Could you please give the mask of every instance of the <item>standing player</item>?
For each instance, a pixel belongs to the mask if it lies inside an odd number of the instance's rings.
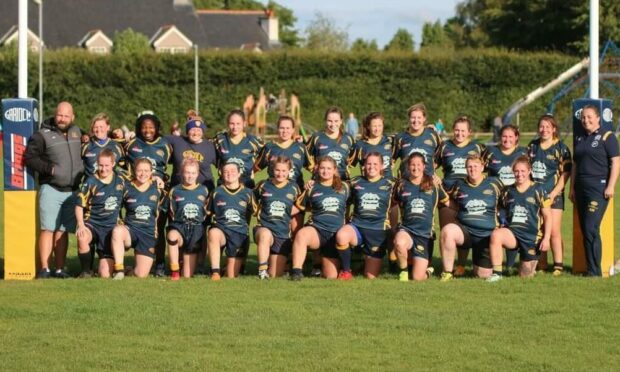
[[[308,151],[313,159],[318,159],[324,156],[330,156],[336,163],[338,172],[341,180],[349,180],[349,175],[348,168],[352,160],[352,151],[355,141],[353,137],[347,133],[343,133],[342,125],[343,121],[343,114],[341,109],[335,106],[327,109],[324,116],[325,124],[325,129],[314,133],[308,141],[307,145]]]
[[[173,187],[168,195],[169,207],[169,220],[167,236],[171,274],[171,279],[176,282],[180,277],[179,255],[181,249],[183,254],[183,277],[188,278],[192,277],[196,268],[197,256],[201,249],[205,230],[206,204],[209,192],[207,187],[197,183],[200,170],[200,163],[195,158],[187,158],[181,166],[182,183]]]
[[[89,177],[82,183],[75,209],[77,224],[78,255],[82,270],[80,277],[87,278],[92,276],[92,260],[91,243],[96,245],[96,251],[99,257],[99,265],[98,272],[100,277],[109,278],[113,272],[113,258],[111,246],[111,238],[112,232],[118,221],[125,183],[123,179],[114,172],[116,154],[110,148],[104,148],[98,153],[95,174]]]
[[[467,255],[467,251],[472,247],[473,255],[474,274],[482,278],[488,277],[493,273],[489,255],[489,242],[491,233],[498,225],[498,214],[497,210],[501,187],[499,180],[485,177],[482,172],[484,168],[484,161],[478,154],[468,156],[466,162],[467,178],[457,180],[449,192],[452,201],[454,201],[458,208],[457,218],[455,222],[449,223],[441,229],[441,245],[443,265],[442,281],[450,281],[453,277],[453,270],[454,260],[457,249],[465,250]]]
[[[397,134],[395,138],[395,159],[401,159],[400,172],[399,170],[400,177],[408,177],[406,164],[406,159],[414,152],[422,153],[425,157],[425,162],[426,166],[425,173],[432,176],[435,172],[434,160],[437,149],[441,141],[433,126],[427,126],[426,122],[427,118],[426,106],[422,103],[417,103],[410,107],[407,112],[409,122],[409,126],[406,131]]]
[[[218,162],[218,168],[222,169],[224,165],[232,162],[238,164],[240,171],[240,182],[248,188],[253,189],[255,185],[254,179],[253,168],[254,163],[262,146],[262,142],[256,137],[245,132],[245,128],[247,124],[244,112],[240,110],[233,110],[228,113],[226,120],[228,131],[218,134],[214,140]],[[218,185],[222,185],[222,177],[218,181]]]
[[[84,165],[85,174],[84,175],[85,179],[94,175],[97,169],[98,156],[103,149],[110,149],[115,156],[115,161],[117,169],[122,175],[126,174],[122,170],[125,164],[124,151],[120,144],[109,137],[110,129],[110,124],[109,117],[104,113],[99,113],[91,120],[91,130],[92,136],[87,143],[82,144],[81,154]]]
[[[393,175],[392,169],[394,152],[394,141],[393,137],[384,135],[384,118],[382,114],[378,112],[370,112],[364,119],[362,125],[362,134],[361,139],[354,144],[353,151],[354,153],[352,165],[359,164],[362,173],[364,169],[364,160],[369,153],[379,153],[381,156],[383,177],[391,179]]]
[[[558,276],[563,273],[563,243],[561,233],[561,225],[564,206],[564,187],[570,176],[572,164],[570,149],[559,139],[559,132],[558,125],[554,117],[550,115],[544,115],[539,119],[538,126],[539,138],[530,142],[527,148],[532,166],[532,180],[543,184],[544,189],[552,203],[551,208],[552,221],[551,238],[551,247],[554,262],[553,275]],[[539,269],[546,270],[547,266],[547,256],[543,251],[539,264]]]
[[[317,161],[315,172],[316,182],[309,188],[304,191],[297,200],[293,212],[302,211],[309,211],[311,216],[305,227],[299,230],[294,239],[293,247],[291,280],[299,281],[303,278],[302,269],[308,250],[319,250],[322,255],[322,275],[329,279],[335,279],[338,274],[338,252],[335,246],[336,242],[335,236],[338,230],[344,225],[346,205],[349,197],[349,188],[347,184],[341,181],[336,161],[328,156],[322,156]]]
[[[283,156],[290,159],[292,167],[289,174],[289,179],[297,184],[299,188],[304,188],[303,171],[303,167],[312,172],[314,166],[311,157],[303,143],[297,141],[293,138],[295,129],[295,122],[293,118],[287,115],[283,115],[278,118],[277,124],[278,138],[271,142],[265,144],[262,148],[254,165],[254,170],[257,171],[267,168],[269,177],[274,177],[273,169],[270,166],[272,161],[279,156]]]
[[[112,251],[114,259],[114,269],[113,278],[119,280],[124,278],[124,252],[133,246],[135,254],[135,263],[134,273],[136,277],[144,278],[148,276],[155,258],[155,246],[158,235],[157,221],[160,210],[162,195],[161,189],[156,186],[152,179],[153,168],[150,159],[140,158],[133,165],[134,175],[132,181],[126,185],[123,197],[123,204],[125,211],[124,224],[116,226],[112,232]]]
[[[433,229],[434,212],[439,203],[447,205],[450,200],[442,187],[433,183],[432,177],[424,173],[426,165],[424,155],[414,152],[407,160],[409,178],[399,180],[394,193],[394,199],[399,207],[402,221],[394,238],[394,248],[397,254],[400,271],[399,281],[409,281],[407,266],[409,251],[413,259],[412,279],[418,281],[424,281],[433,274],[433,268],[429,265],[432,259],[433,249],[435,239]]]
[[[365,260],[364,274],[366,278],[371,279],[378,277],[381,271],[382,260],[386,253],[390,239],[390,223],[389,219],[394,182],[391,178],[383,177],[383,158],[379,152],[370,152],[363,160],[363,176],[356,177],[351,180],[351,202],[354,209],[350,222],[339,229],[336,235],[336,247],[341,260],[341,269],[338,278],[342,280],[348,280],[352,278],[351,269],[351,247],[361,247]]]
[[[244,259],[247,255],[249,247],[249,221],[256,208],[256,204],[252,190],[240,183],[241,169],[235,161],[223,165],[221,169],[222,185],[217,187],[208,202],[207,211],[213,218],[212,224],[208,231],[208,254],[210,259],[212,272],[211,279],[215,281],[220,280],[220,264],[221,250],[223,247],[227,257],[226,273],[228,278],[234,278],[238,276]]]
[[[614,195],[615,187],[620,170],[620,159],[617,139],[611,131],[601,130],[600,115],[597,106],[587,105],[582,108],[581,119],[585,133],[575,139],[574,156],[575,163],[571,185],[571,197],[577,207],[580,226],[583,234],[583,242],[586,254],[587,272],[588,276],[601,276],[602,243],[600,233],[600,226],[609,201]]]
[[[273,175],[270,179],[262,181],[254,191],[258,206],[257,211],[257,224],[254,228],[254,239],[257,245],[257,252],[259,267],[258,275],[260,279],[266,279],[270,277],[278,277],[283,275],[286,265],[287,258],[292,250],[291,231],[291,218],[293,206],[300,192],[298,187],[289,177],[290,171],[293,167],[290,159],[282,155],[278,155],[270,161],[269,169]]]
[[[521,263],[519,273],[521,277],[533,277],[539,257],[540,252],[547,251],[550,245],[551,223],[550,200],[546,198],[543,186],[530,180],[531,172],[531,167],[528,156],[523,156],[516,159],[513,165],[515,183],[507,188],[502,195],[501,202],[502,210],[506,218],[506,226],[500,228],[493,231],[490,241],[490,255],[494,273],[486,281],[493,282],[502,279],[502,248],[509,250],[518,250],[521,257]]]

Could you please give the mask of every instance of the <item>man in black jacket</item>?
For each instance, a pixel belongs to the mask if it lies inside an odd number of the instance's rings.
[[[37,278],[48,278],[52,276],[59,278],[65,278],[70,277],[64,270],[68,241],[68,232],[74,232],[76,223],[74,211],[75,201],[74,191],[78,189],[83,171],[83,165],[81,157],[81,130],[73,124],[74,117],[73,108],[69,102],[61,102],[57,107],[55,116],[44,121],[38,131],[32,135],[28,142],[25,158],[26,165],[37,172],[40,187],[38,196],[40,225],[41,230],[38,245],[41,264],[41,269],[38,274]],[[54,252],[56,271],[52,274],[49,268],[49,263],[52,252]]]

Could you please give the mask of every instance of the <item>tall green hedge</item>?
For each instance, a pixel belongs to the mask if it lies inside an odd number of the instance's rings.
[[[360,117],[371,111],[383,111],[389,131],[399,130],[406,124],[406,109],[413,103],[423,101],[429,110],[429,122],[441,117],[448,125],[457,115],[466,114],[473,118],[477,130],[482,130],[493,117],[502,113],[515,101],[536,87],[548,81],[578,61],[574,57],[555,54],[519,54],[503,51],[474,51],[409,54],[320,54],[301,51],[258,54],[238,52],[200,52],[200,108],[212,132],[221,129],[227,111],[241,106],[246,96],[251,93],[257,95],[260,87],[277,96],[282,88],[299,95],[302,107],[302,120],[311,128],[321,128],[323,112],[329,105],[338,105],[346,112],[353,111]],[[174,119],[183,122],[184,114],[194,104],[194,55],[160,55],[152,53],[128,56],[96,56],[82,50],[60,50],[46,53],[44,68],[44,113],[51,116],[56,102],[67,100],[74,104],[78,124],[86,129],[90,117],[101,111],[110,114],[114,126],[133,123],[137,112],[150,108],[160,116],[167,127]],[[17,70],[15,52],[0,52],[0,97],[15,97],[17,90]],[[537,116],[544,112],[552,94],[548,94],[520,112],[520,124],[526,130],[532,130]],[[37,58],[31,55],[29,89],[31,96],[38,97]],[[559,108],[559,115],[569,116],[569,102]],[[276,114],[270,114],[269,118],[272,122]]]

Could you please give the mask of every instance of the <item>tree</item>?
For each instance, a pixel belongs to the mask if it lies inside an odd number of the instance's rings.
[[[361,38],[357,38],[352,44],[351,47],[351,51],[354,52],[369,52],[378,51],[378,46],[376,40],[372,39],[374,40],[367,41]]]
[[[310,22],[305,31],[306,39],[304,45],[307,49],[323,51],[344,51],[348,49],[348,34],[347,30],[337,26],[334,20],[326,16],[319,12],[315,12],[315,18]]]
[[[385,51],[404,51],[413,52],[414,48],[414,44],[413,35],[405,29],[399,28],[393,37],[390,41],[385,47]]]
[[[279,30],[280,42],[287,47],[294,47],[299,46],[301,40],[295,27],[297,19],[294,15],[292,10],[279,4],[273,0],[269,0],[266,6],[261,2],[254,0],[194,0],[194,6],[198,9],[218,9],[241,10],[262,10],[269,9],[274,11],[279,23]]]
[[[148,38],[144,34],[133,31],[131,28],[129,28],[120,32],[116,32],[113,39],[113,43],[112,52],[122,54],[120,53],[132,54],[147,53],[152,50]]]
[[[582,53],[587,50],[589,33],[589,4],[585,0],[467,0],[458,4],[456,16],[447,21],[443,30],[456,47],[469,47],[496,46],[521,50],[554,50],[571,53]],[[613,39],[617,41],[620,37],[620,3],[616,0],[600,0],[600,40]]]
[[[438,19],[435,23],[425,22],[423,26],[422,33],[422,41],[420,46],[421,48],[432,47],[444,47],[449,45],[450,43],[448,39],[445,34],[444,29],[440,21]]]

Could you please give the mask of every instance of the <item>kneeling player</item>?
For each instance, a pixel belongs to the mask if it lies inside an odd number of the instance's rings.
[[[181,248],[183,253],[183,277],[188,278],[192,276],[196,268],[197,255],[201,249],[205,230],[206,204],[208,193],[207,187],[197,183],[200,165],[197,160],[190,158],[184,160],[181,166],[182,183],[173,187],[169,194],[169,220],[167,236],[171,274],[171,279],[175,281],[180,279],[179,252]]]
[[[311,188],[304,191],[297,200],[293,213],[309,210],[311,215],[306,225],[298,231],[294,239],[293,246],[291,280],[299,281],[303,278],[302,269],[308,250],[320,250],[322,257],[322,270],[323,276],[329,279],[334,279],[338,277],[339,255],[335,245],[335,237],[338,230],[344,225],[346,205],[349,195],[349,188],[347,184],[341,181],[338,171],[336,160],[328,156],[323,156],[318,159],[315,174],[316,181]]]
[[[377,152],[371,152],[364,158],[363,167],[363,176],[356,177],[351,180],[351,198],[354,209],[351,222],[338,230],[336,237],[336,246],[340,255],[342,267],[338,278],[342,280],[348,280],[352,278],[351,269],[351,247],[361,247],[365,258],[364,274],[367,279],[374,279],[381,273],[382,260],[386,253],[390,238],[390,223],[389,218],[392,198],[393,180],[383,177],[383,159],[381,154]]]
[[[278,277],[283,275],[286,265],[287,258],[292,249],[291,232],[291,218],[293,205],[300,192],[295,182],[289,180],[289,174],[292,168],[292,163],[290,159],[280,155],[271,160],[269,168],[273,175],[270,179],[260,182],[254,193],[258,204],[257,213],[258,222],[254,229],[254,239],[257,245],[257,253],[259,265],[258,275],[260,279],[266,279],[270,277]]]
[[[134,179],[126,185],[123,197],[123,205],[126,211],[123,225],[117,225],[112,232],[112,250],[114,258],[114,271],[113,278],[117,280],[124,278],[124,256],[125,250],[133,247],[135,254],[135,263],[134,274],[138,277],[143,278],[148,276],[155,258],[155,246],[157,239],[157,220],[162,198],[161,192],[151,178],[153,170],[151,161],[146,158],[138,158],[134,164]]]
[[[113,257],[111,247],[111,236],[118,219],[125,183],[123,179],[114,172],[115,162],[115,154],[109,149],[103,149],[99,154],[96,161],[96,173],[85,180],[78,195],[78,203],[75,209],[77,225],[78,255],[82,269],[80,277],[85,278],[92,276],[92,257],[91,244],[95,244],[97,253],[99,257],[99,277],[109,278],[113,271]]]
[[[490,243],[490,253],[494,273],[486,280],[492,282],[501,280],[502,270],[502,247],[508,250],[519,250],[521,261],[519,271],[520,277],[534,277],[540,253],[548,250],[550,246],[550,239],[552,226],[551,221],[551,200],[547,198],[542,185],[534,183],[530,178],[531,172],[531,166],[528,158],[524,156],[516,159],[512,167],[516,182],[506,190],[502,197],[502,206],[506,215],[507,226],[497,229],[492,233]]]
[[[249,249],[249,221],[256,208],[254,196],[251,190],[240,183],[241,169],[237,163],[230,162],[223,165],[221,169],[223,184],[215,189],[208,202],[207,213],[213,216],[213,221],[208,233],[208,252],[211,264],[212,273],[211,280],[220,280],[220,264],[221,250],[223,247],[227,257],[226,273],[228,278],[234,278],[238,276],[245,257],[246,257]]]
[[[399,281],[409,281],[409,274],[407,268],[408,256],[413,257],[413,264],[412,279],[418,281],[424,281],[432,275],[433,269],[429,264],[432,260],[434,240],[433,227],[434,212],[439,203],[448,206],[448,197],[442,187],[434,184],[431,176],[424,174],[426,164],[424,155],[415,151],[407,160],[409,179],[400,179],[393,196],[400,209],[401,223],[394,238],[394,248],[397,254],[400,271]]]

